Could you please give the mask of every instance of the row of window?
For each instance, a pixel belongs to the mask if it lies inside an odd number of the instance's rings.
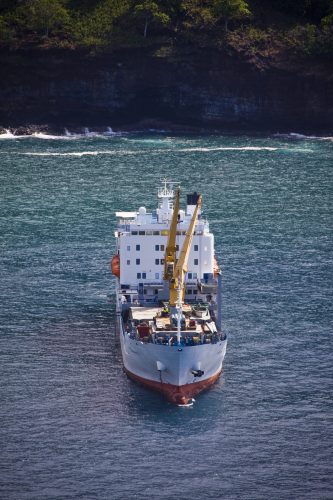
[[[140,251],[141,247],[140,248],[140,244],[137,244],[136,247],[136,251]],[[126,251],[130,251],[131,250],[131,246],[129,245],[128,244],[126,248],[128,250]]]
[[[137,279],[146,279],[147,277],[147,273],[145,272],[138,272],[137,275]],[[188,279],[192,279],[192,278],[196,279],[197,277],[197,273],[188,273]],[[160,273],[155,273],[155,279],[160,279]],[[187,293],[191,294],[191,292],[189,289]]]
[[[146,279],[146,273],[144,272],[140,273],[137,273],[137,279]]]
[[[147,231],[141,230],[137,231],[133,230],[132,232],[131,230],[131,235],[158,235],[167,236],[169,231],[167,230],[156,231],[150,230],[145,230]],[[186,235],[186,231],[177,231],[177,235]]]
[[[155,245],[155,251],[164,251],[165,249],[165,245]],[[141,250],[141,248],[140,244],[136,244],[135,248],[137,252]],[[194,245],[194,251],[198,251],[199,248],[198,245]],[[129,245],[127,245],[127,251],[129,251],[131,250],[131,246]],[[179,251],[179,245],[176,245],[176,250]]]
[[[135,259],[135,261],[136,265],[140,265],[141,261],[140,258],[139,258]],[[127,265],[130,265],[131,263],[132,262],[128,259],[126,262]]]
[[[155,259],[155,264],[158,265],[164,265],[164,259]],[[136,260],[135,258],[135,261],[136,265],[140,265],[141,261],[138,257]],[[126,262],[127,265],[130,265],[132,261],[128,260]]]
[[[155,265],[164,265],[164,259],[155,259]],[[140,258],[136,258],[135,261],[136,265],[140,265],[141,261]],[[198,265],[198,259],[194,259],[194,265]],[[130,265],[131,263],[130,259],[129,258],[126,262],[127,265]],[[191,274],[190,272],[189,275]],[[196,274],[195,272],[194,274]]]
[[[186,294],[190,295],[194,294],[192,295],[196,295],[198,294],[198,290],[193,290],[189,289],[191,290],[186,290]],[[158,289],[154,289],[154,294],[157,295],[158,293]],[[143,292],[146,296],[147,292],[147,289],[145,289],[144,288]]]
[[[137,279],[146,279],[147,275],[146,276],[146,272],[141,272],[143,273],[138,272],[140,273],[137,273]],[[160,279],[160,275],[159,273],[155,273],[155,279]]]
[[[137,231],[133,230],[132,232],[131,230],[131,235],[153,235],[160,236],[158,235],[167,236],[168,234],[168,230],[155,231],[151,230],[145,230],[147,231],[141,230]],[[183,233],[186,234],[186,231]]]
[[[139,231],[134,230],[132,232],[131,230],[131,235],[136,235],[134,236],[141,235],[153,235],[160,236],[158,235],[167,236],[168,234],[168,230],[155,231],[151,230],[137,230]],[[176,234],[179,235],[186,235],[186,231],[182,231],[178,230]],[[201,235],[202,233],[202,231],[194,231],[194,234],[197,235]]]

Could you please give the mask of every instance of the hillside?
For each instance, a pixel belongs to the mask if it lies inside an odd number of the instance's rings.
[[[0,82],[0,125],[5,127],[35,124],[54,127],[77,126],[129,125],[144,121],[150,124],[165,122],[187,126],[268,130],[272,129],[327,130],[333,127],[333,0],[248,0],[189,0],[141,1],[127,0],[24,0],[18,1],[0,0],[0,62],[5,76]]]

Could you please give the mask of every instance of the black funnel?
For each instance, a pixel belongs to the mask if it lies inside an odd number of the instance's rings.
[[[196,205],[198,201],[200,194],[199,194],[196,192],[192,193],[187,195],[187,205]]]

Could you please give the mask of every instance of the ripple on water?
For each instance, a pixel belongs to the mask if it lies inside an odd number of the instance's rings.
[[[85,498],[112,498],[207,499],[328,498],[332,497],[331,395],[332,391],[331,302],[332,265],[331,250],[332,141],[308,137],[282,136],[268,138],[205,136],[174,137],[169,134],[132,134],[106,137],[30,138],[1,141],[1,242],[2,250],[0,292],[1,419],[0,494],[6,499]],[[224,326],[230,337],[223,374],[215,386],[188,408],[173,407],[160,396],[131,383],[124,375],[115,327],[114,300],[106,297],[115,290],[109,272],[109,261],[114,249],[115,210],[131,210],[143,205],[154,208],[156,184],[166,175],[181,184],[184,193],[195,189],[202,192],[205,212],[215,235],[216,252],[223,269],[224,288],[223,300]]]

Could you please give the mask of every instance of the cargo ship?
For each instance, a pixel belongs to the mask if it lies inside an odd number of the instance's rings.
[[[116,313],[124,370],[131,379],[153,390],[161,392],[171,403],[179,405],[191,405],[196,395],[210,387],[220,376],[227,345],[227,336],[222,330],[222,312],[221,299],[222,277],[214,252],[214,236],[209,229],[209,224],[202,214],[202,197],[197,192],[187,195],[187,205],[185,210],[180,209],[180,188],[174,188],[174,184],[164,180],[158,191],[158,205],[156,210],[150,212],[143,206],[132,212],[116,212],[118,223],[115,233],[116,243],[116,252],[111,261],[112,272],[116,277]]]

